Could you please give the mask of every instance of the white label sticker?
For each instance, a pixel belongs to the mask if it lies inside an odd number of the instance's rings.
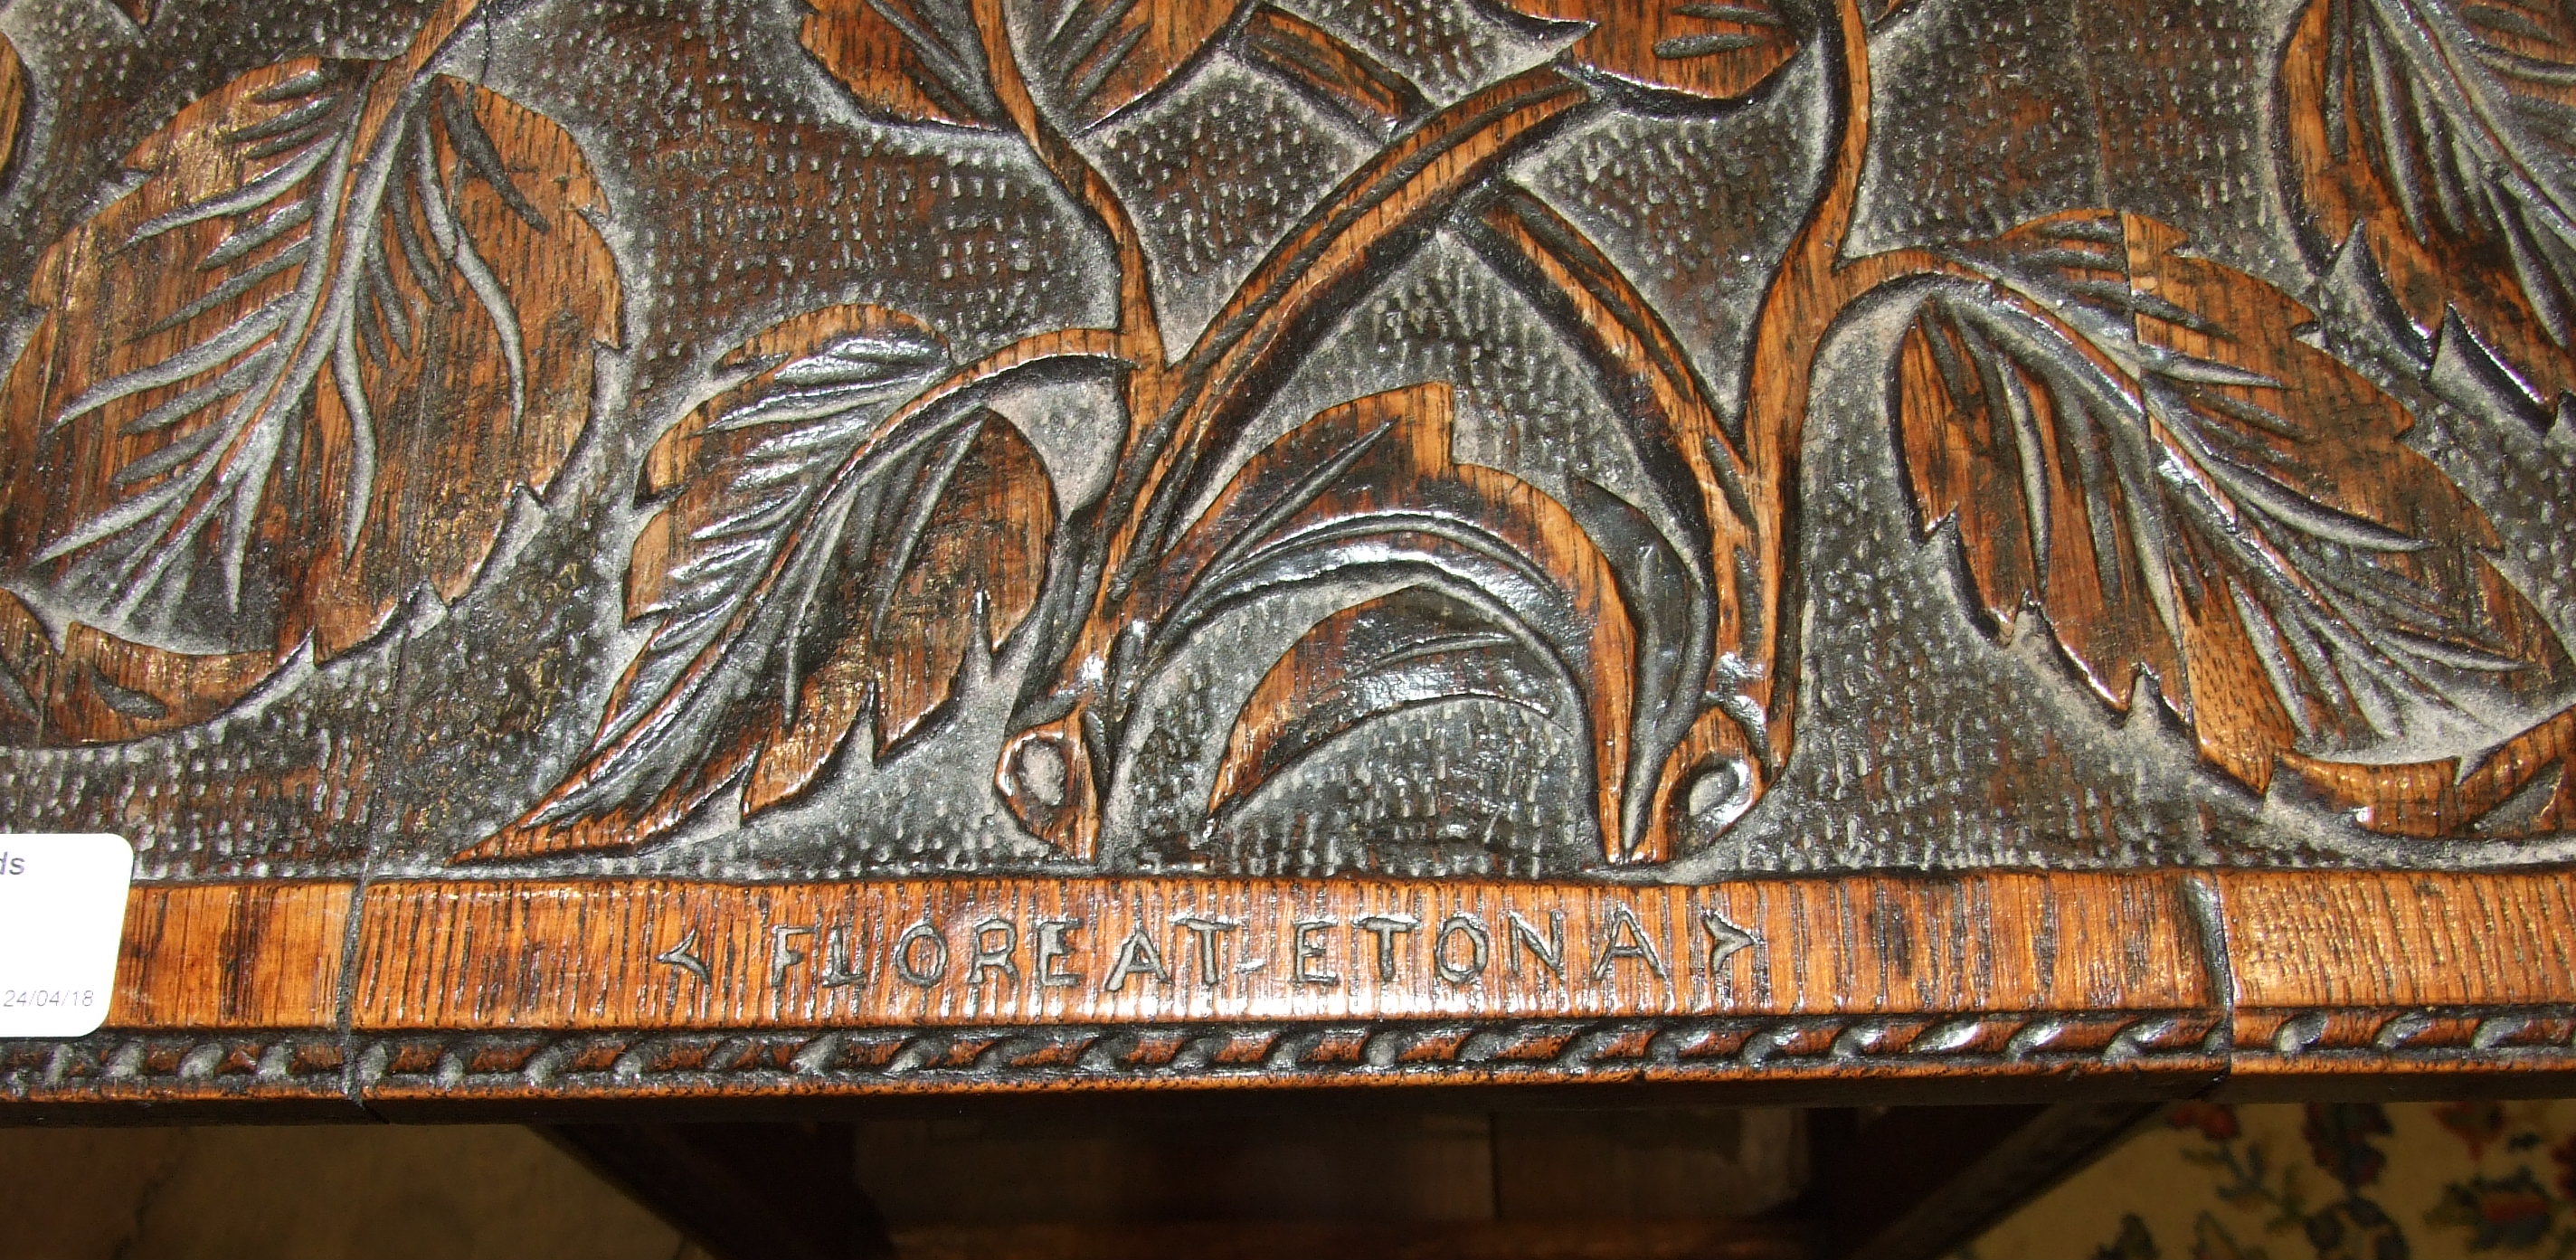
[[[0,1037],[71,1037],[94,1032],[105,1021],[113,989],[134,854],[124,838],[101,834],[0,834]]]

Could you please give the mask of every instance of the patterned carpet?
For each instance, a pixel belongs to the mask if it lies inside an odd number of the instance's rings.
[[[2176,1104],[2155,1125],[1992,1229],[1954,1260],[2054,1260],[2087,1255],[2101,1260],[2421,1260],[2576,1256],[2576,1101],[2398,1104]]]

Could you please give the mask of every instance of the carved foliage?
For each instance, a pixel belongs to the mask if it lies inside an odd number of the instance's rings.
[[[140,645],[74,622],[57,637],[17,596],[0,590],[0,742],[21,747],[125,740],[207,720],[269,676],[277,661],[267,652],[200,655],[166,651]]]
[[[801,42],[871,113],[897,121],[931,121],[965,125],[990,125],[1002,117],[969,6],[959,0],[822,0],[802,22]]]
[[[26,88],[22,65],[14,48],[5,37],[0,37],[0,179],[11,174],[11,163],[26,107]]]
[[[1603,836],[1613,858],[1655,860],[1672,856],[1682,815],[1709,824],[1744,802],[1775,757],[1765,714],[1753,691],[1763,671],[1745,664],[1770,615],[1740,439],[1719,415],[1676,337],[1617,267],[1574,225],[1525,193],[1506,189],[1483,207],[1461,230],[1589,358],[1625,414],[1627,439],[1650,483],[1655,516],[1600,488],[1578,482],[1570,508],[1600,545],[1625,594],[1637,641],[1636,709],[1626,743],[1625,800],[1603,807],[1620,825]],[[1676,763],[1689,763],[1691,783],[1683,783]]]
[[[2252,277],[2178,252],[2180,233],[2137,216],[2082,211],[2020,227],[1968,258],[1991,282],[1940,281],[1922,302],[1899,351],[1895,405],[1909,479],[1927,525],[1954,527],[1978,604],[2003,636],[2031,613],[2105,702],[2124,710],[2142,680],[2194,729],[2205,757],[2259,789],[2284,753],[2330,760],[2380,760],[2445,739],[2482,746],[2503,735],[2491,710],[2528,716],[2564,698],[2571,670],[2556,636],[2488,559],[2494,529],[2433,464],[2400,441],[2412,420],[2395,401],[2295,335],[2308,313]]]
[[[1573,697],[1591,736],[1607,835],[1617,836],[1636,666],[1633,625],[1598,548],[1562,505],[1517,478],[1452,458],[1455,397],[1447,385],[1424,385],[1367,397],[1324,412],[1257,454],[1136,585],[1132,626],[1108,662],[1106,724],[1090,754],[1106,765],[1135,695],[1198,627],[1228,609],[1320,583],[1401,583],[1401,593],[1324,620],[1283,656],[1233,734],[1211,806],[1220,810],[1332,735],[1401,708],[1453,698],[1492,696],[1555,715],[1558,695]],[[1394,624],[1432,632],[1405,645],[1385,638]],[[1363,629],[1352,623],[1372,611],[1388,623]]]
[[[1142,688],[1212,616],[1292,588],[1364,591],[1274,663],[1228,742],[1209,807],[1223,814],[1298,759],[1375,716],[1463,697],[1518,703],[1586,730],[1611,857],[1669,857],[1673,749],[1758,787],[1788,750],[1753,644],[1767,628],[1773,579],[1741,572],[1792,524],[1763,516],[1796,463],[1746,465],[1744,450],[1793,451],[1794,435],[1728,433],[1649,308],[1569,224],[1508,190],[1482,199],[1458,227],[1594,357],[1630,404],[1650,475],[1683,477],[1646,516],[1597,492],[1564,505],[1505,475],[1452,461],[1448,388],[1418,386],[1332,409],[1207,486],[1266,378],[1320,335],[1313,304],[1344,280],[1331,269],[1443,205],[1428,173],[1388,187],[1364,171],[1298,231],[1176,363],[1125,338],[1019,347],[900,406],[882,399],[777,437],[800,453],[792,471],[750,445],[707,456],[664,524],[666,555],[638,554],[638,608],[663,618],[614,702],[593,758],[529,818],[540,829],[644,810],[577,847],[653,834],[744,773],[753,809],[802,789],[855,722],[873,722],[882,756],[934,712],[952,672],[1038,607],[1054,511],[1035,459],[974,401],[989,378],[1088,355],[1123,382],[1132,427],[1108,503],[1057,551],[1089,616],[1049,622],[1065,682],[1027,707],[995,782],[1032,828],[1082,858]],[[1954,527],[1978,604],[2002,635],[2033,616],[2107,705],[2124,711],[2145,681],[2222,769],[2259,789],[2281,760],[2314,771],[2439,747],[2488,746],[2564,696],[2569,665],[2556,637],[2485,557],[2494,531],[2453,485],[2400,440],[2411,422],[2399,405],[2295,334],[2309,314],[2251,277],[2183,255],[2173,230],[2139,217],[2085,211],[2031,225],[1949,258],[1886,257],[1767,309],[1819,327],[1888,279],[1924,284],[1897,365],[1895,414],[1911,485],[1928,524]],[[807,23],[807,43],[873,109],[1017,132],[1117,236],[1126,213],[1022,100],[1085,127],[1156,83],[1226,25],[1207,15],[1157,35],[1158,9],[1077,3],[1041,11],[893,0],[831,8]],[[1773,73],[1803,37],[1767,7],[1613,5],[1595,14],[1572,55],[1615,97],[1655,109],[1741,96]],[[1408,149],[1508,142],[1504,104],[1535,84],[1460,103],[1397,140],[1379,165],[1402,170]],[[923,588],[973,593],[901,639],[883,615],[911,563]],[[1866,117],[1865,29],[1885,7],[1841,5],[1853,127]],[[970,531],[984,545],[918,552],[892,518]],[[784,385],[764,376],[702,416],[710,437]],[[1263,9],[1236,36],[1257,53],[1267,32],[1316,33]],[[1385,89],[1380,69],[1347,57],[1326,79]],[[783,372],[821,371],[831,347],[798,341]],[[1387,126],[1420,108],[1401,86],[1377,93]],[[1122,327],[1148,326],[1151,314],[1122,301]],[[1481,175],[1451,165],[1436,177],[1461,186]]]
[[[1640,99],[1666,107],[1730,100],[1749,92],[1776,71],[1800,45],[1796,34],[1773,0],[1730,2],[1647,0],[1521,0],[1514,6],[1531,16],[1580,22],[1587,26],[1570,49],[1571,57],[1639,90]]]
[[[1955,250],[1846,257],[1870,117],[1867,30],[1894,5],[1528,1],[1567,55],[1434,109],[1418,86],[1283,9],[1133,0],[823,0],[803,22],[803,43],[872,116],[1016,139],[1110,243],[1116,327],[1043,334],[962,366],[932,329],[874,306],[829,306],[772,326],[721,363],[719,386],[654,448],[627,594],[644,639],[581,756],[544,800],[468,859],[636,847],[731,792],[748,813],[797,797],[848,747],[892,757],[1019,635],[1032,669],[995,782],[1030,826],[1079,859],[1146,685],[1214,618],[1286,592],[1348,595],[1276,658],[1227,739],[1208,810],[1234,810],[1301,758],[1380,716],[1461,699],[1518,705],[1582,731],[1612,860],[1675,857],[1675,812],[1723,828],[1788,756],[1796,650],[1796,478],[1813,354],[1861,300],[1906,302],[1889,412],[1922,524],[1955,538],[1970,599],[2000,638],[2035,627],[2114,711],[2149,685],[2214,765],[2259,789],[2286,763],[2382,828],[2424,834],[2559,828],[2576,814],[2566,702],[2572,668],[2560,641],[2490,560],[2491,523],[2406,440],[2404,408],[2300,334],[2310,312],[2252,277],[2189,255],[2177,231],[2135,215],[2081,210]],[[189,107],[132,155],[137,184],[46,253],[30,292],[44,315],[0,390],[0,737],[28,743],[124,738],[206,718],[244,694],[303,644],[327,658],[378,632],[413,592],[462,593],[519,495],[546,486],[588,416],[595,350],[616,336],[620,296],[583,157],[561,128],[483,87],[434,73],[436,38],[394,63],[303,59],[250,74]],[[2528,0],[2310,0],[2282,76],[2293,180],[2323,252],[2358,239],[2418,324],[2458,316],[2543,391],[2576,385],[2576,23]],[[1758,317],[1753,400],[1723,421],[1660,317],[1581,230],[1507,183],[1512,158],[1579,110],[1704,111],[1754,91],[1816,40],[1839,39],[1836,164]],[[1576,479],[1561,495],[1455,457],[1452,386],[1424,383],[1331,407],[1261,450],[1241,441],[1272,394],[1357,299],[1433,231],[1471,248],[1582,356],[1628,421],[1637,503]],[[1220,50],[1351,117],[1387,144],[1291,228],[1192,346],[1163,348],[1133,223],[1075,140]],[[1074,384],[1125,407],[1123,439],[1098,497],[1062,504],[1033,443],[1003,414],[1010,391]],[[16,62],[0,44],[0,147],[22,113]],[[473,8],[456,2],[430,27],[443,39]]]
[[[1228,0],[1032,0],[1018,17],[1017,41],[1026,64],[1040,69],[1031,77],[1053,106],[1084,125],[1107,117],[1157,87],[1233,21],[1238,5]]]
[[[1294,359],[1327,325],[1325,299],[1409,228],[1491,164],[1507,142],[1570,104],[1563,80],[1544,74],[1481,94],[1422,124],[1289,234],[1278,258],[1248,279],[1201,342],[1168,365],[1157,345],[1122,345],[1131,424],[1170,415],[1122,453],[1109,511],[1082,517],[1099,535],[1073,543],[1075,600],[1103,591],[1088,617],[1056,633],[1070,688],[1040,699],[998,770],[996,785],[1034,828],[1082,856],[1127,722],[1144,685],[1211,616],[1286,588],[1396,583],[1518,645],[1526,675],[1580,695],[1602,768],[1608,834],[1617,836],[1633,704],[1634,636],[1599,553],[1564,507],[1500,472],[1457,465],[1449,455],[1454,404],[1446,386],[1424,386],[1339,407],[1252,457],[1221,490],[1203,485],[1259,398],[1248,377]],[[1022,89],[1053,115],[1085,127],[1143,91],[1220,30],[1225,7],[1097,5],[1083,1],[1028,14],[1008,9],[1012,40],[994,39],[995,10],[874,7],[838,29],[872,47],[902,43],[904,64],[866,64],[829,52],[823,29],[809,24],[808,41],[865,102],[892,99],[869,76],[900,73],[920,95],[945,98],[983,124],[1017,130],[1057,177],[1118,236],[1127,214],[1043,123],[1008,107]],[[1232,37],[1253,64],[1295,68],[1290,78],[1376,128],[1391,128],[1422,111],[1420,91],[1301,21],[1264,7]],[[1220,808],[1329,736],[1400,706],[1292,698],[1276,729],[1247,731],[1213,807]],[[1327,670],[1351,664],[1329,626],[1289,656]],[[1137,300],[1140,261],[1121,252],[1122,327],[1152,326]],[[1432,702],[1465,676],[1415,668],[1404,685],[1412,702]],[[1217,505],[1189,521],[1175,513],[1205,489]],[[1463,159],[1422,167],[1420,155],[1455,147]],[[988,90],[1001,113],[968,108]],[[1554,696],[1526,701],[1555,713]]]
[[[1210,795],[1209,814],[1220,817],[1311,751],[1373,719],[1412,708],[1464,699],[1513,704],[1555,721],[1564,716],[1552,699],[1561,690],[1546,657],[1512,635],[1492,627],[1472,606],[1427,587],[1411,587],[1345,608],[1318,623],[1272,665],[1237,717]]]
[[[1057,515],[1051,485],[1026,438],[984,403],[995,386],[1081,361],[1023,347],[953,373],[943,346],[917,324],[873,307],[835,307],[789,321],[751,340],[724,364],[748,377],[702,406],[656,450],[656,481],[673,487],[669,504],[638,542],[630,575],[630,606],[655,627],[642,654],[620,682],[589,757],[516,826],[464,856],[478,858],[640,845],[658,836],[728,785],[742,782],[744,809],[755,812],[803,791],[860,724],[873,729],[871,754],[886,756],[947,700],[960,670],[983,667],[1034,605]]]
[[[561,128],[486,89],[439,75],[408,79],[392,64],[298,60],[253,72],[189,107],[131,156],[142,184],[57,243],[40,262],[31,297],[48,312],[1,392],[9,505],[0,535],[9,583],[61,644],[77,622],[131,643],[127,658],[149,653],[283,656],[308,641],[326,658],[375,633],[399,602],[423,585],[454,598],[485,557],[515,496],[545,485],[588,416],[594,351],[616,336],[620,297],[612,260],[588,218],[601,204],[578,151]],[[202,713],[215,678],[234,695],[253,678],[245,670],[165,662],[144,672],[181,690],[101,701],[147,727],[152,709]],[[123,732],[65,711],[49,729],[76,738]]]
[[[2288,47],[2281,82],[2296,185],[2327,248],[2356,236],[2387,271],[2392,291],[2416,324],[2432,330],[2454,309],[2549,401],[2576,382],[2576,142],[2576,13],[2546,0],[2497,0],[2459,5],[2443,0],[2310,0]]]
[[[892,120],[1008,128],[1011,124],[996,86],[976,8],[969,0],[822,0],[802,26],[803,44],[872,112]],[[1223,0],[1016,0],[1004,6],[1032,92],[1078,127],[1098,122],[1160,84],[1233,20],[1236,6]]]

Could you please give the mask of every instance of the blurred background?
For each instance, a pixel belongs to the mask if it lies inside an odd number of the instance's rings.
[[[1815,1205],[1809,1154],[1823,1121],[1793,1109],[1658,1109],[1422,1115],[1323,1110],[1226,1116],[1102,1114],[925,1117],[737,1132],[789,1152],[821,1133],[851,1141],[857,1178],[900,1257],[1270,1256],[1795,1257],[1822,1254],[1798,1213]],[[564,1260],[704,1260],[710,1254],[595,1171],[563,1132],[512,1125],[0,1129],[0,1259],[156,1258],[510,1257]],[[2478,1102],[2403,1104],[2177,1104],[2150,1113],[2102,1156],[1981,1230],[1952,1254],[1977,1260],[2021,1258],[2569,1256],[2576,1253],[2576,1102]]]

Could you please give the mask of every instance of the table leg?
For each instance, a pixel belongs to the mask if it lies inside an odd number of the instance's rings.
[[[2160,1105],[2147,1100],[2044,1105],[1912,1106],[1871,1113],[1820,1111],[1810,1114],[1814,1173],[1799,1214],[1816,1223],[1823,1256],[1844,1260],[1895,1260],[1942,1255],[2105,1151]]]
[[[536,1126],[539,1131],[720,1260],[880,1260],[894,1255],[883,1218],[856,1182],[855,1133],[848,1123],[615,1123]]]

